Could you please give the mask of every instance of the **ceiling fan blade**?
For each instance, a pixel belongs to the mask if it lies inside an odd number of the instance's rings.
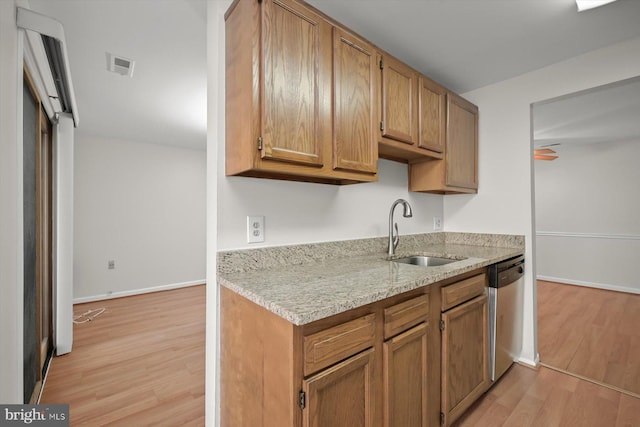
[[[535,160],[543,160],[552,161],[558,158],[558,156],[545,155],[541,155],[535,154],[534,157]]]
[[[546,148],[547,149],[538,149],[534,150],[534,154],[539,155],[550,154],[554,154],[556,153],[554,150]]]

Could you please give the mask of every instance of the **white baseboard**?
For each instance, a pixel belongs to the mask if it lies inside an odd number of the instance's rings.
[[[640,289],[636,288],[601,283],[582,281],[541,275],[537,275],[537,279],[540,280],[555,282],[567,284],[601,289],[608,290],[631,293],[640,294]]]
[[[518,360],[518,363],[524,364],[534,368],[538,367],[538,366],[540,362],[539,354],[536,353],[535,361],[527,358],[520,357]]]
[[[105,294],[86,297],[74,298],[72,303],[75,304],[84,303],[123,297],[143,294],[160,291],[176,289],[203,284],[207,281],[203,279],[195,281],[176,283],[151,287],[115,292]]]

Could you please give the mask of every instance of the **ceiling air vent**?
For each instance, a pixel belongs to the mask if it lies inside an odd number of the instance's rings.
[[[135,61],[129,59],[106,52],[107,60],[107,69],[112,72],[125,76],[132,77]]]

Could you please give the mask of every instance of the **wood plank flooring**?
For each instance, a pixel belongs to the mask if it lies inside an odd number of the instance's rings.
[[[186,288],[83,304],[73,306],[75,315],[100,307],[106,307],[106,311],[91,322],[74,325],[73,352],[53,359],[40,403],[70,403],[70,426],[203,426],[205,406],[205,319],[206,291],[205,284]]]
[[[538,281],[538,342],[540,358],[542,363],[640,395],[640,295],[542,281]]]
[[[536,370],[516,364],[452,426],[457,427],[640,427],[640,399],[572,376],[543,367]]]
[[[74,347],[72,353],[53,359],[40,403],[70,403],[71,426],[204,426],[204,393],[205,285],[175,290],[85,304],[75,306],[75,313],[80,314],[92,308],[107,307],[106,312],[91,322],[74,326]],[[617,427],[640,427],[640,399],[543,367],[538,371],[515,364],[495,386],[455,423],[456,427],[544,426]]]

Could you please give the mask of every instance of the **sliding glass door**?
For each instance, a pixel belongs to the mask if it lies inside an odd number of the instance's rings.
[[[25,68],[23,92],[23,214],[24,268],[23,357],[24,403],[32,403],[36,401],[41,387],[47,361],[52,353],[52,284],[53,270],[52,255],[53,251],[52,238],[52,147],[51,124],[42,106],[29,73]]]

